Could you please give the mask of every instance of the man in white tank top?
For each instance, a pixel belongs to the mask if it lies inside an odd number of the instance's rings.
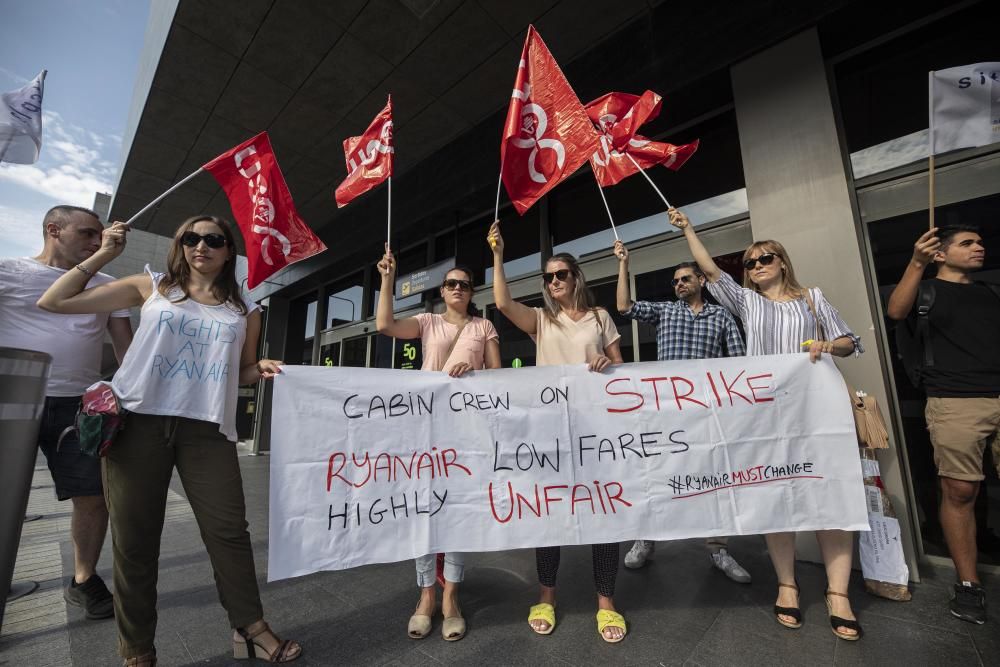
[[[107,533],[108,517],[101,482],[100,459],[81,454],[76,436],[68,436],[57,446],[61,431],[73,423],[81,396],[88,386],[101,378],[101,362],[105,331],[110,333],[116,356],[120,363],[133,337],[128,310],[94,315],[60,315],[41,310],[35,304],[48,287],[67,270],[71,271],[100,247],[103,228],[96,214],[86,209],[72,206],[56,206],[48,211],[43,222],[44,248],[35,258],[0,258],[0,346],[43,351],[53,358],[37,445],[45,454],[59,500],[72,499],[71,535],[74,548],[75,571],[65,591],[66,601],[84,608],[87,618],[108,618],[113,616],[112,597],[95,568]],[[90,278],[91,285],[112,281],[112,276],[99,273]]]

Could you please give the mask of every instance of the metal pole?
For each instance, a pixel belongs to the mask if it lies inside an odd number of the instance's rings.
[[[594,173],[596,183],[609,219],[616,241],[620,240],[615,226],[614,221],[600,182],[597,178],[596,172],[591,171]]]
[[[929,138],[929,228],[932,229],[935,225],[935,154],[934,131],[934,71],[929,71],[929,130],[928,134]]]
[[[13,575],[37,453],[37,439],[51,361],[51,355],[42,352],[0,347],[0,442],[3,448],[3,464],[0,468],[0,625],[2,625],[6,604],[11,593]],[[21,582],[21,589],[27,583],[32,587],[22,595],[38,586],[33,582]]]
[[[187,182],[202,172],[204,168],[200,168],[195,171],[180,181],[175,184],[148,204],[142,209],[131,217],[125,224],[131,227],[137,218],[141,216],[174,191]]]
[[[645,171],[627,151],[625,154],[642,174],[660,197],[668,209],[672,208],[671,204],[667,200],[663,194]]]
[[[387,248],[391,247],[391,180],[391,176],[387,177],[388,187],[388,194],[387,217],[387,239],[386,237]]]

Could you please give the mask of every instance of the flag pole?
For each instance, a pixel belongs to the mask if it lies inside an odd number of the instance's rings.
[[[0,163],[2,163],[5,157],[11,142],[11,137],[7,136],[4,140],[3,146],[0,149]]]
[[[500,174],[498,180],[497,192],[496,197],[495,211],[494,220],[498,220],[499,203],[502,184],[502,171],[503,165],[501,164]]]
[[[631,154],[624,150],[624,155],[627,156],[636,167],[643,175],[662,200],[668,209],[673,208],[659,189],[646,172],[631,155]]]
[[[388,194],[387,217],[387,247],[391,247],[390,243],[391,241],[391,175],[387,177],[388,187]]]
[[[928,175],[929,197],[929,228],[932,229],[935,225],[935,154],[934,131],[934,71],[929,71],[929,130],[928,134],[929,140],[929,171]]]
[[[131,217],[125,224],[129,227],[141,216],[174,191],[184,184],[205,170],[201,166],[196,170],[183,179],[172,186]]]
[[[602,187],[592,166],[592,173],[594,174],[595,180],[610,222],[616,242],[620,240],[619,235],[618,235],[612,215]]]

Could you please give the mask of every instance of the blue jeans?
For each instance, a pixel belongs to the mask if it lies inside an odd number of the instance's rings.
[[[433,586],[436,581],[436,554],[428,554],[415,559],[418,586],[424,588]],[[446,552],[444,562],[444,578],[447,582],[458,583],[463,581],[464,575],[465,554],[456,552]]]

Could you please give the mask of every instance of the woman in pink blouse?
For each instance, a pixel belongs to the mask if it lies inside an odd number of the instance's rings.
[[[456,267],[447,273],[439,292],[447,308],[443,314],[425,313],[397,320],[393,316],[393,290],[396,268],[394,257],[388,248],[377,266],[382,277],[376,320],[378,333],[401,339],[421,339],[423,361],[421,370],[444,371],[452,377],[458,377],[472,370],[493,369],[501,367],[498,335],[492,323],[475,315],[475,307],[471,304],[473,284],[471,271],[463,267]],[[442,637],[448,641],[456,641],[465,636],[466,626],[458,601],[458,587],[464,576],[464,553],[449,552],[444,555],[444,589],[442,597]],[[408,625],[408,636],[415,639],[425,638],[431,631],[433,614],[436,606],[435,572],[436,554],[429,554],[416,559],[417,581],[422,595]]]
[[[595,306],[581,269],[572,254],[557,254],[547,261],[542,284],[544,308],[532,308],[516,302],[510,296],[503,268],[503,240],[496,220],[491,227],[488,238],[494,257],[494,297],[498,309],[518,328],[535,339],[537,348],[536,361],[537,366],[579,364],[587,364],[590,370],[599,372],[613,364],[622,363],[617,330],[607,311]],[[592,545],[593,571],[598,600],[597,626],[600,637],[611,644],[623,640],[627,630],[624,618],[614,609],[613,596],[619,558],[618,543]],[[528,620],[533,632],[549,635],[555,628],[555,588],[560,556],[560,546],[536,548],[536,564],[540,587],[539,603],[531,607]]]

